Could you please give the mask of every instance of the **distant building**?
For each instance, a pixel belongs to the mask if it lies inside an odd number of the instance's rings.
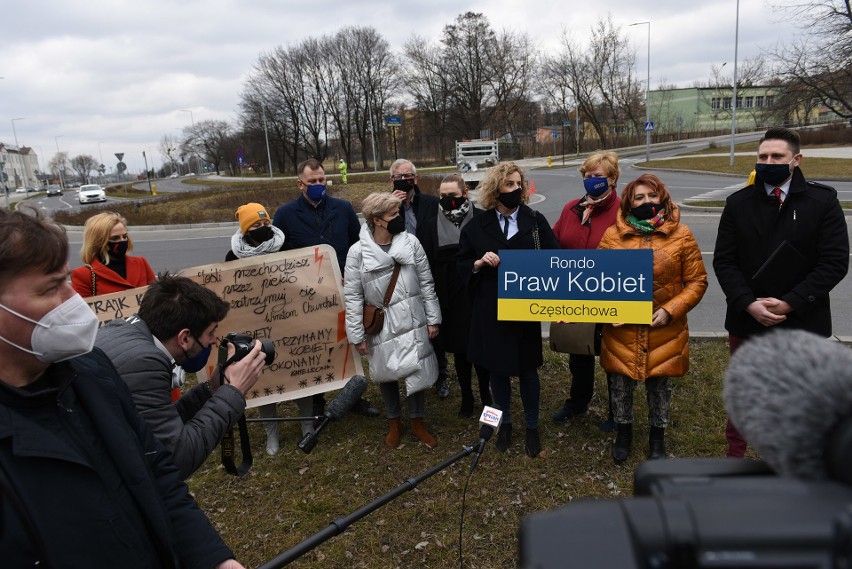
[[[16,147],[0,142],[0,156],[5,157],[5,166],[4,171],[8,176],[7,186],[12,191],[19,187],[37,187],[40,185],[38,177],[40,173],[38,159],[37,155],[31,147]]]
[[[655,124],[655,132],[660,134],[664,133],[731,130],[732,104],[732,87],[716,87],[696,88],[687,88],[656,90],[649,93],[651,117]],[[771,118],[782,89],[776,86],[751,86],[737,89],[737,120],[738,130],[746,130],[759,129],[774,121]]]

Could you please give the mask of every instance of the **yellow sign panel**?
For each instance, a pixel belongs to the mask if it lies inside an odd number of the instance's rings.
[[[498,299],[498,319],[516,321],[555,321],[634,324],[649,324],[652,318],[653,301],[614,301],[596,300]]]

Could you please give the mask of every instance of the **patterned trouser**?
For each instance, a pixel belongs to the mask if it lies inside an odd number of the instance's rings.
[[[669,412],[671,397],[671,389],[669,377],[654,377],[646,379],[645,386],[649,412],[648,423],[654,427],[666,427],[669,421]],[[611,401],[615,422],[619,424],[632,423],[634,419],[633,408],[633,395],[638,381],[621,374],[612,373],[607,375],[612,384]]]

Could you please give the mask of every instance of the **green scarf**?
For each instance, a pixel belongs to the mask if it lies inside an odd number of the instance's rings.
[[[665,221],[665,210],[661,210],[653,217],[647,220],[640,220],[632,215],[628,215],[626,219],[627,223],[642,234],[651,234],[659,227],[663,225]]]

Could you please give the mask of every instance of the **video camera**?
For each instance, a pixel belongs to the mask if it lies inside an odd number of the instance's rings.
[[[775,475],[764,462],[752,460],[718,459],[676,459],[644,462],[634,472],[634,497],[614,500],[579,500],[561,508],[528,516],[523,520],[519,531],[520,551],[519,567],[542,569],[567,567],[601,567],[625,569],[754,568],[843,568],[852,566],[852,486],[832,481],[809,481]]]
[[[218,364],[224,368],[233,363],[242,359],[254,348],[255,338],[246,334],[231,332],[226,335],[220,342],[218,356]],[[265,355],[265,365],[269,365],[273,363],[276,355],[276,351],[272,342],[267,339],[258,339],[261,344],[261,348]],[[228,343],[233,345],[235,349],[234,355],[228,360]]]

